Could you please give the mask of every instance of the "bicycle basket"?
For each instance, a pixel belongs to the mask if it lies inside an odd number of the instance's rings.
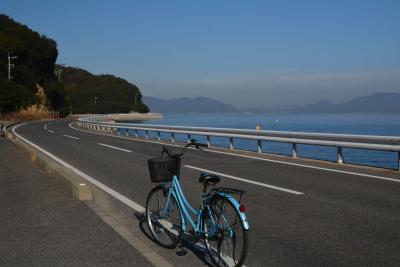
[[[179,178],[180,167],[180,163],[181,159],[179,158],[156,157],[148,160],[148,165],[150,174],[151,182],[156,183],[172,181],[174,175],[178,176]]]

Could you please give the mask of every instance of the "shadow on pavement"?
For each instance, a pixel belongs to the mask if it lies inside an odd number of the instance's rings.
[[[216,266],[213,265],[206,249],[196,244],[197,240],[191,234],[185,233],[179,245],[175,250],[176,255],[181,257],[186,255],[190,251],[200,259],[204,265],[209,266]],[[144,213],[135,212],[134,214],[139,222],[139,226],[144,235],[151,240],[158,246],[151,233],[146,222],[146,218]],[[201,240],[197,241],[201,243]]]

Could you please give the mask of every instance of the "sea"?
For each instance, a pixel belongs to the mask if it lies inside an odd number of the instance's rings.
[[[185,126],[191,126],[248,129],[256,129],[257,124],[263,130],[292,131],[326,133],[359,134],[366,135],[400,136],[400,114],[264,114],[242,113],[223,113],[213,114],[203,113],[199,114],[191,113],[166,113],[163,119],[155,121],[146,121],[141,123],[147,124]],[[398,169],[398,153],[385,151],[367,150],[344,148],[343,153],[345,163],[371,166],[392,169]],[[330,147],[302,145],[298,145],[297,150],[299,157],[311,158],[332,161],[336,161],[336,147]],[[270,142],[263,142],[262,145],[263,152],[275,154],[287,155],[291,155],[291,147],[288,143]],[[256,141],[239,139],[234,141],[235,148],[247,150],[256,151],[257,145]],[[211,141],[213,146],[229,147],[229,142],[228,138],[214,137]],[[176,140],[183,142],[187,140],[187,135],[175,135]],[[202,136],[191,136],[200,142],[206,142],[206,137]],[[170,139],[170,134],[161,134],[161,139]],[[150,137],[156,138],[155,133],[150,133]]]

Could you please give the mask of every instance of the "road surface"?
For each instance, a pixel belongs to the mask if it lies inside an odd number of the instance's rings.
[[[221,186],[243,189],[247,191],[243,199],[251,226],[249,254],[246,266],[388,266],[400,264],[400,184],[399,174],[395,172],[376,171],[363,168],[351,168],[349,171],[362,174],[341,172],[344,168],[309,162],[304,166],[293,161],[277,158],[270,160],[261,160],[253,157],[232,155],[225,153],[206,152],[191,150],[186,154],[182,163],[181,181],[185,195],[198,207],[202,187],[197,180],[201,169],[221,174]],[[55,121],[25,124],[15,130],[18,134],[135,202],[144,207],[148,193],[154,185],[150,181],[147,166],[147,159],[160,155],[162,145],[155,140],[149,142],[143,139],[111,137],[77,130],[69,127],[69,121]],[[185,249],[181,247],[174,251],[160,249],[154,244],[155,249],[178,266],[201,266],[205,264],[204,253]]]

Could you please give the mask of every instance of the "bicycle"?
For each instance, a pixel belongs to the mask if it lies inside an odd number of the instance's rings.
[[[199,183],[203,183],[203,189],[200,208],[195,210],[186,199],[179,183],[180,163],[182,157],[190,146],[199,149],[208,145],[197,143],[194,139],[182,149],[181,153],[173,154],[164,146],[161,157],[148,160],[151,181],[158,184],[148,195],[146,203],[146,219],[151,233],[156,243],[166,248],[175,248],[180,243],[183,233],[187,233],[187,223],[192,227],[191,233],[198,240],[202,238],[209,255],[213,263],[219,266],[242,266],[247,255],[248,245],[248,233],[250,226],[245,213],[245,206],[240,204],[242,196],[246,191],[229,188],[213,188],[207,192],[208,186],[214,186],[220,181],[220,177],[210,174],[202,173],[199,178]],[[239,202],[234,198],[232,194],[239,195]]]

